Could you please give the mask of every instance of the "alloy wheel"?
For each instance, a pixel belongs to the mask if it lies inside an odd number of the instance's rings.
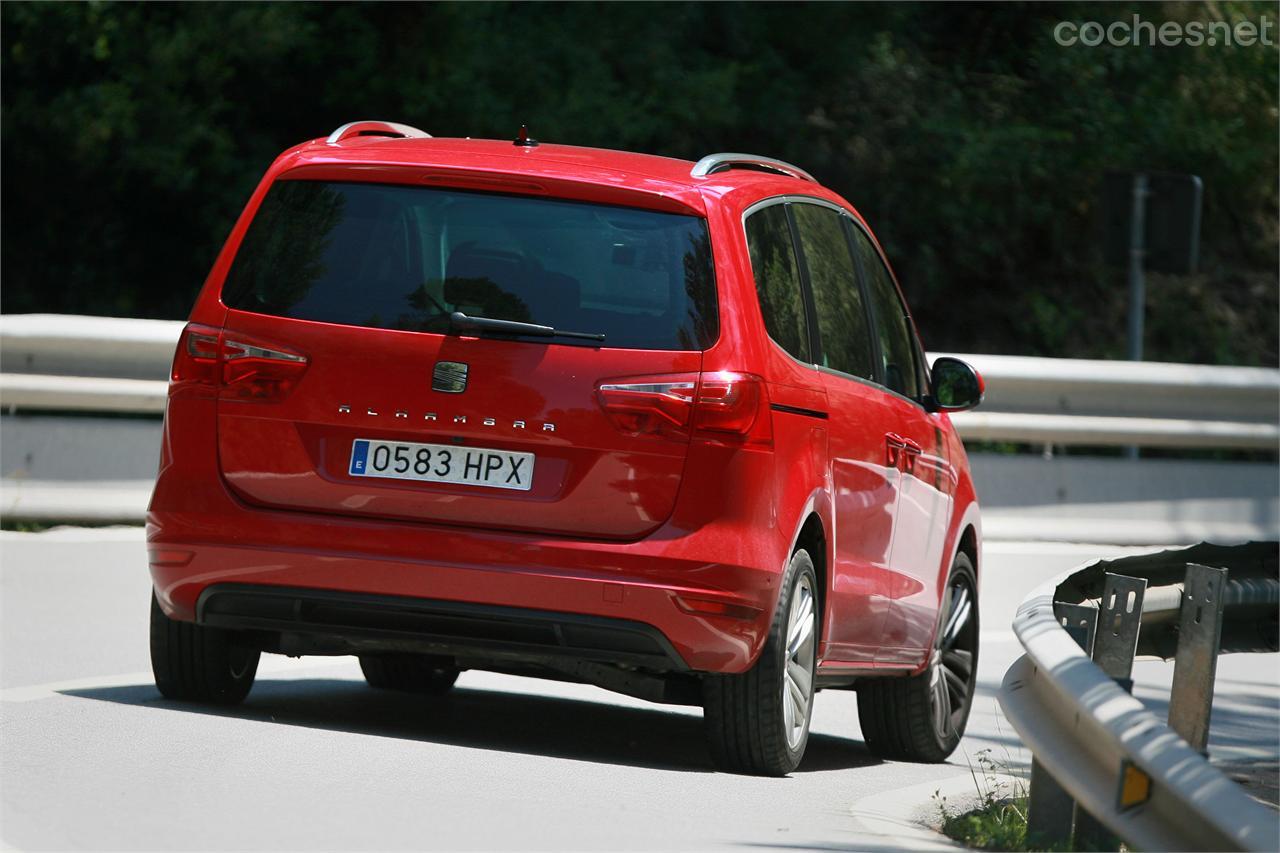
[[[788,744],[794,751],[803,740],[809,723],[809,711],[813,696],[813,677],[816,655],[816,617],[815,599],[810,578],[806,575],[801,575],[792,596],[787,623],[784,673],[782,683],[784,723]]]
[[[951,580],[930,665],[930,694],[933,726],[937,735],[944,740],[950,737],[964,721],[975,675],[977,633],[975,629],[974,608],[975,598],[973,588],[967,576],[958,573]]]

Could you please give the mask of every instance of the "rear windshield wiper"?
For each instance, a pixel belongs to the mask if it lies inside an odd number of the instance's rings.
[[[537,337],[560,337],[601,341],[605,340],[605,334],[558,330],[550,326],[524,322],[473,316],[455,311],[448,316],[454,330],[490,332]]]

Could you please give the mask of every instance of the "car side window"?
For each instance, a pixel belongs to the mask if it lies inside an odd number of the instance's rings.
[[[884,383],[889,389],[913,399],[920,399],[920,381],[914,354],[915,348],[906,310],[888,270],[872,242],[859,227],[852,228],[855,249],[858,255],[875,315],[876,330],[880,343]]]
[[[846,235],[843,216],[833,209],[814,204],[796,203],[792,207],[800,237],[802,252],[807,266],[821,340],[821,365],[864,379],[875,379],[868,319],[854,261]]]
[[[772,339],[795,358],[807,363],[811,362],[809,335],[800,282],[798,266],[789,223],[784,205],[776,204],[761,209],[746,219],[745,230],[758,297],[767,332]]]

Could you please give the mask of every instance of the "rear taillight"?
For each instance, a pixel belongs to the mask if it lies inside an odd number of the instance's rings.
[[[752,433],[758,420],[769,422],[767,394],[762,380],[756,376],[726,372],[703,374],[698,391],[698,398],[695,408],[695,429],[746,436]]]
[[[174,385],[198,385],[217,387],[219,380],[219,358],[221,329],[194,324],[188,324],[183,331],[176,351],[171,373],[171,379]]]
[[[223,339],[222,348],[223,371],[221,397],[227,399],[273,401],[284,399],[292,390],[307,368],[307,359],[302,355],[284,350],[263,347],[243,342]]]
[[[699,374],[681,374],[661,377],[628,377],[626,381],[606,381],[597,385],[597,393],[602,407],[618,429],[625,433],[639,435],[667,435],[673,437],[687,436],[699,378]]]
[[[768,443],[771,439],[771,419],[769,415],[767,394],[762,379],[753,375],[723,371],[710,373],[638,377],[604,381],[597,386],[597,393],[602,407],[617,428],[626,434],[687,438],[692,434],[711,439]]]
[[[307,358],[301,354],[278,348],[225,338],[221,329],[190,323],[184,330],[175,355],[171,377],[175,386],[202,386],[216,389],[220,398],[233,400],[274,402],[284,399],[292,390],[307,369]]]

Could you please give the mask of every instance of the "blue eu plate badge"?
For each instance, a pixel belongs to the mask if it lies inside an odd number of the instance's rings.
[[[369,440],[356,440],[353,444],[353,450],[350,465],[349,474],[354,475],[364,475],[366,472],[369,449]]]

